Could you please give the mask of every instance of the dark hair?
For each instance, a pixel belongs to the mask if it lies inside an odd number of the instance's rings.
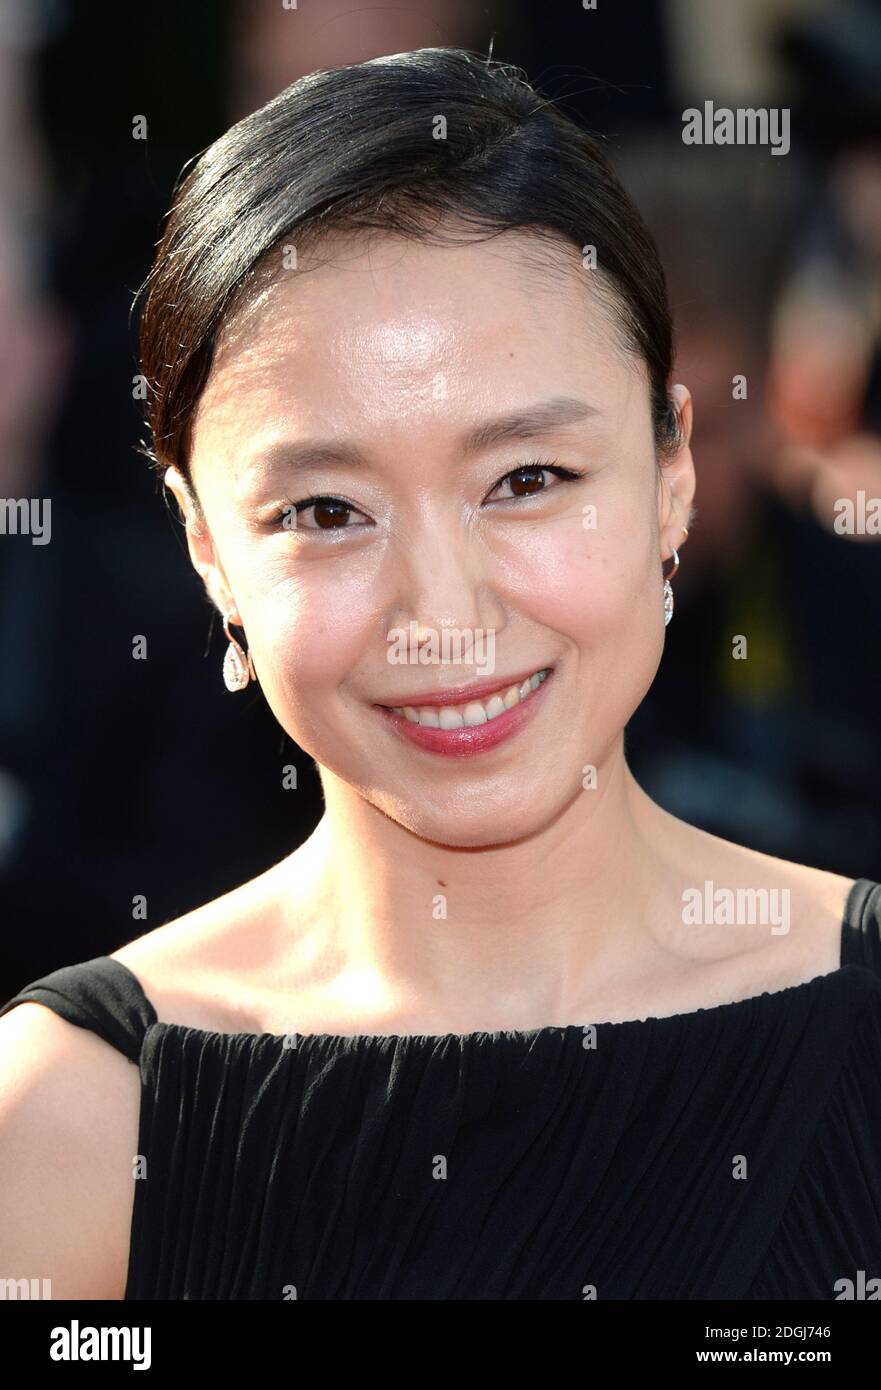
[[[674,346],[664,273],[651,234],[594,139],[537,93],[520,69],[455,48],[428,48],[313,73],[297,81],[213,142],[179,181],[149,276],[140,324],[141,370],[147,382],[146,412],[153,443],[139,448],[162,473],[173,462],[188,477],[189,433],[195,406],[208,375],[220,323],[263,272],[280,273],[271,256],[291,237],[299,251],[333,231],[371,228],[429,240],[432,220],[451,218],[490,236],[520,228],[561,235],[579,248],[596,247],[592,284],[611,305],[626,348],[640,355],[648,368],[655,447],[662,458],[678,441],[678,414],[668,391]],[[442,116],[445,137],[435,139]]]

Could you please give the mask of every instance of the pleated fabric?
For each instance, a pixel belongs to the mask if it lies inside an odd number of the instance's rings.
[[[436,1036],[223,1034],[160,1022],[132,972],[107,956],[64,968],[25,988],[0,1011],[31,999],[98,1033],[140,1066],[141,1092],[139,1151],[147,1160],[147,1177],[136,1181],[126,1299],[787,1299],[835,1299],[881,1275],[881,885],[862,879],[852,889],[842,923],[841,968],[798,986],[672,1017],[562,1028]]]

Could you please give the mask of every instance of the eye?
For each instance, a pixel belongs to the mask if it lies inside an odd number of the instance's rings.
[[[363,513],[343,499],[332,496],[321,495],[304,498],[296,502],[290,502],[274,520],[289,530],[305,530],[326,531],[348,529],[353,529],[349,522],[352,516],[365,517]],[[314,514],[312,523],[301,521],[310,511]]]
[[[565,482],[581,478],[581,474],[554,464],[553,461],[535,460],[508,473],[498,482],[490,495],[505,484],[509,484],[512,492],[507,496],[497,500],[506,501],[515,500],[551,490],[545,483],[543,475],[550,474]]]

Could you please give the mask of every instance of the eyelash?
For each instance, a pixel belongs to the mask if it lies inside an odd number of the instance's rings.
[[[511,470],[500,478],[491,491],[494,491],[505,482],[519,474],[539,471],[552,473],[563,483],[581,479],[584,475],[556,464],[553,460],[536,459]],[[302,512],[321,502],[336,502],[350,508],[350,512],[358,512],[358,508],[341,498],[327,494],[317,494],[296,501],[290,500],[289,504],[298,515]],[[306,527],[289,529],[299,529],[301,534],[305,531],[321,534],[331,534],[355,528],[349,524],[336,527]],[[534,493],[497,499],[504,502],[518,502],[554,489],[543,487]],[[270,520],[270,525],[278,525],[290,508],[286,508]]]

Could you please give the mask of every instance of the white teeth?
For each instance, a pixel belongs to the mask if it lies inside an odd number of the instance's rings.
[[[449,707],[441,707],[439,714],[439,725],[440,729],[445,730],[457,729],[463,726],[465,721],[463,717],[456,709]]]
[[[463,717],[465,726],[469,727],[473,727],[487,722],[488,716],[483,704],[478,701],[468,703],[465,707]]]
[[[548,668],[535,673],[519,686],[514,685],[493,694],[483,701],[472,701],[460,706],[393,707],[393,712],[403,715],[409,721],[423,726],[448,730],[476,726],[490,721],[526,699],[548,677]]]

